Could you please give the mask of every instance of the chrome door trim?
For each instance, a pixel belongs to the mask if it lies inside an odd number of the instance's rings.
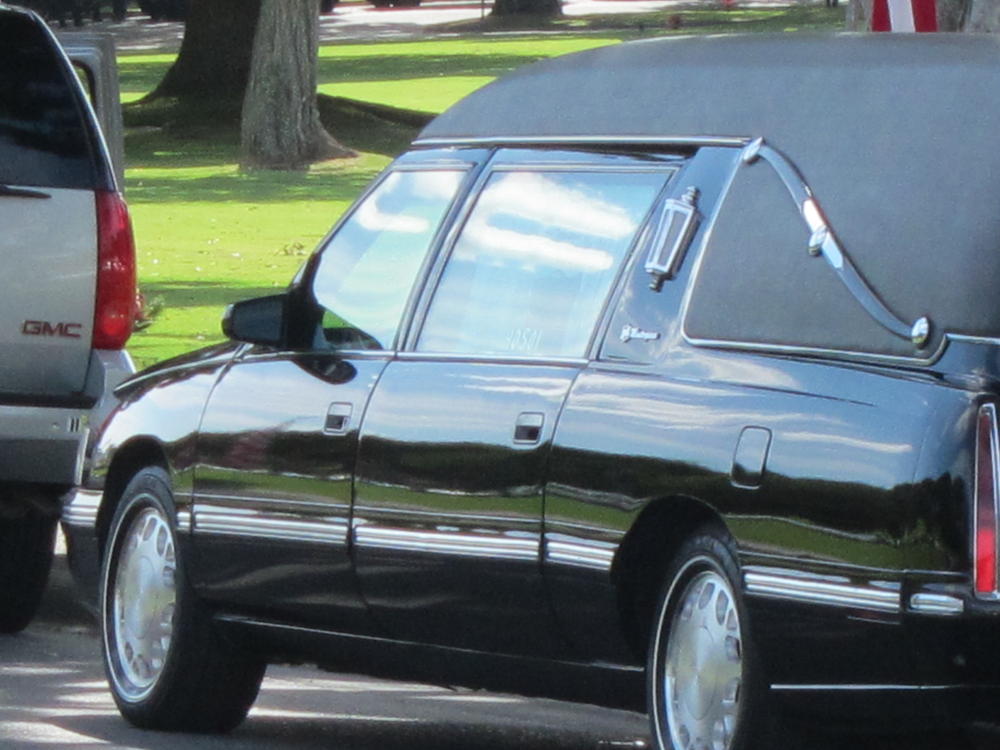
[[[548,564],[556,564],[605,572],[610,572],[619,547],[618,543],[593,539],[587,539],[556,533],[549,533],[545,535],[544,562]]]
[[[473,533],[439,529],[410,529],[395,527],[379,526],[356,519],[353,532],[353,544],[359,548],[425,553],[473,558],[532,561],[538,561],[541,542],[539,535],[531,532]]]
[[[221,536],[251,538],[275,541],[324,544],[346,546],[348,541],[348,523],[345,519],[334,516],[306,516],[285,511],[272,511],[259,508],[242,508],[206,503],[196,503],[194,510],[193,533],[197,536]]]

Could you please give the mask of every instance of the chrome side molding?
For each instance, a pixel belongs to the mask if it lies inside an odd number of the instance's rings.
[[[356,547],[391,551],[456,556],[470,558],[533,561],[539,561],[541,539],[538,535],[510,533],[500,534],[452,530],[439,527],[431,529],[417,529],[383,526],[356,518],[353,527],[353,542]]]
[[[918,613],[924,614],[949,616],[962,614],[966,608],[964,602],[960,597],[943,594],[917,593],[910,598],[910,609]]]
[[[965,613],[965,603],[960,595],[926,591],[917,591],[905,599],[901,582],[881,580],[859,581],[843,576],[814,574],[790,569],[761,566],[748,566],[744,573],[744,586],[748,595],[792,601],[807,604],[814,604],[898,614],[905,610],[915,614],[937,616],[956,616]]]
[[[82,488],[78,488],[70,494],[64,504],[62,514],[62,520],[67,526],[91,529],[95,529],[103,493],[99,490],[90,490]]]
[[[328,516],[307,517],[290,513],[259,509],[240,508],[201,502],[194,505],[193,530],[195,535],[225,536],[299,543],[307,543],[348,546],[348,525],[345,519]]]
[[[778,569],[750,568],[743,574],[747,594],[796,601],[804,603],[861,609],[889,613],[901,612],[901,598],[898,584],[891,584],[884,582],[873,582],[866,584],[850,583],[848,579],[837,576],[816,576]]]

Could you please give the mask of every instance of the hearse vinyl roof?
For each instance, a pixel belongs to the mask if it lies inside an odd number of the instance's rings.
[[[522,68],[466,97],[426,126],[417,143],[622,140],[655,142],[672,138],[763,139],[796,165],[815,194],[842,245],[881,300],[904,321],[929,316],[936,331],[1000,337],[1000,306],[994,302],[1000,275],[1000,39],[993,36],[934,34],[851,34],[847,33],[678,37],[621,44],[555,58]]]

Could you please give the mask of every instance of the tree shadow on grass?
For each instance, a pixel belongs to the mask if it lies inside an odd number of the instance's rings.
[[[186,282],[161,282],[141,283],[142,292],[148,300],[162,296],[165,308],[213,307],[223,307],[236,301],[278,294],[284,290],[280,287],[268,286],[237,286],[220,282],[210,282],[188,281]]]
[[[130,204],[180,202],[275,203],[295,201],[340,202],[352,202],[377,173],[374,169],[360,172],[331,172],[315,174],[262,172],[247,174],[234,173],[190,178],[172,176],[131,178],[127,180],[128,196]]]
[[[229,165],[238,163],[240,157],[239,106],[237,102],[211,101],[179,102],[173,99],[158,99],[131,103],[125,106],[126,146],[129,167],[154,167],[177,168]],[[433,115],[320,94],[317,99],[321,119],[324,125],[340,142],[357,151],[393,157],[404,151]],[[348,169],[353,162],[348,159],[339,161]],[[284,173],[300,178],[303,172]]]

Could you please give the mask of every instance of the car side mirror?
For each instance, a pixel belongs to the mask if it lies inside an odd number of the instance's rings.
[[[227,307],[222,320],[222,331],[231,340],[277,347],[285,346],[287,339],[287,310],[289,297],[286,293],[236,302]]]

